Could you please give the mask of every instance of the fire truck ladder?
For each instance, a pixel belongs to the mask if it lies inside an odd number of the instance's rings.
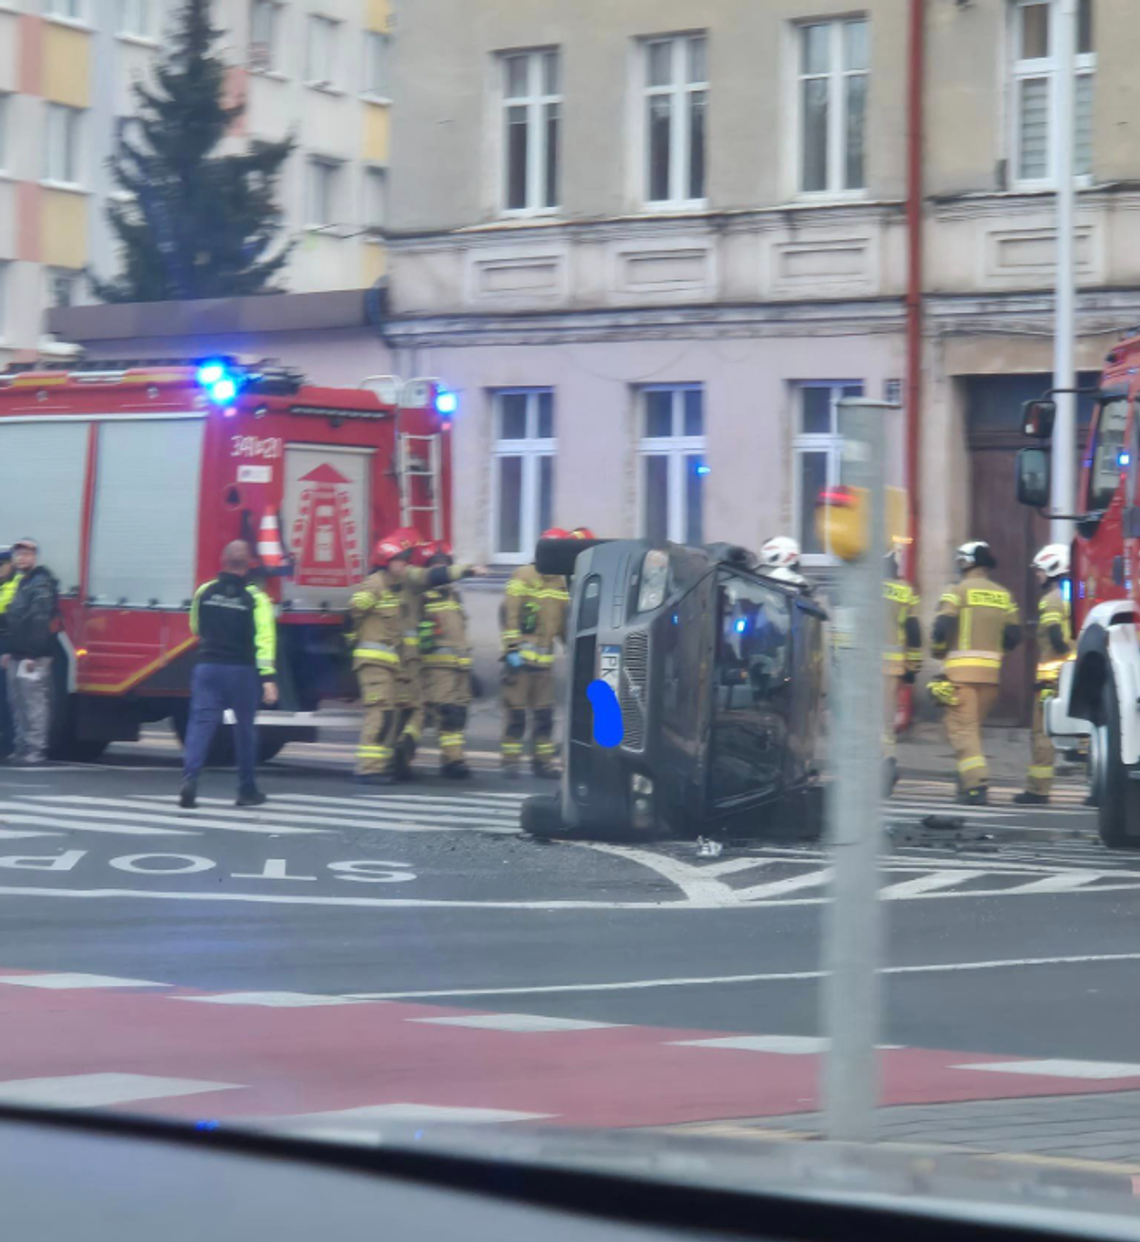
[[[397,463],[401,516],[401,526],[412,526],[424,533],[416,520],[419,515],[430,514],[430,539],[437,540],[443,537],[441,502],[441,438],[439,434],[411,434],[399,433],[397,440]],[[428,503],[417,503],[415,479],[423,479]]]

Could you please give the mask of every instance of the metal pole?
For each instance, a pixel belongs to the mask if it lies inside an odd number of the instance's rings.
[[[1056,52],[1055,105],[1050,129],[1053,170],[1056,180],[1056,265],[1054,370],[1053,387],[1059,390],[1073,390],[1076,386],[1075,362],[1074,179],[1074,62],[1078,0],[1059,0],[1056,16]],[[1074,513],[1077,451],[1076,420],[1076,396],[1072,391],[1060,391],[1055,396],[1056,408],[1052,452],[1052,512],[1067,516]],[[1073,539],[1073,523],[1061,517],[1051,521],[1051,541],[1067,544]]]
[[[882,665],[882,640],[885,627],[883,588],[886,516],[884,465],[886,454],[885,415],[898,408],[873,401],[853,400],[839,402],[840,429],[844,439],[843,484],[866,490],[869,506],[868,546],[860,559],[844,564],[840,572],[835,686],[834,779],[831,790],[828,831],[835,869],[832,891],[824,916],[823,1030],[831,1039],[824,1080],[825,1132],[830,1139],[865,1142],[872,1138],[879,1077],[877,1048],[880,1017],[879,969],[883,919],[878,894],[882,829],[881,798],[883,775],[882,727],[885,687]]]

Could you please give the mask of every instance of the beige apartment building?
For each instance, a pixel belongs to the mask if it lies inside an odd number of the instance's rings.
[[[180,0],[0,0],[0,364],[28,359],[43,351],[43,311],[91,302],[88,273],[110,278],[116,267],[115,242],[106,221],[106,202],[115,192],[106,163],[133,122],[132,82],[147,78]],[[369,287],[382,275],[390,108],[389,60],[390,14],[387,0],[214,0],[213,23],[223,33],[217,48],[228,64],[228,98],[247,104],[232,143],[293,133],[298,143],[281,182],[285,235],[297,244],[281,284],[295,292]]]
[[[542,528],[586,523],[601,534],[758,542],[779,531],[799,537],[811,570],[826,579],[833,561],[814,533],[813,500],[841,469],[835,404],[846,393],[903,401],[921,446],[912,466],[918,582],[928,607],[951,570],[953,546],[969,537],[989,538],[999,553],[1002,578],[1027,602],[1035,597],[1026,562],[1046,533],[1040,518],[1014,504],[1012,474],[1021,403],[1051,385],[1054,185],[1050,151],[1056,124],[1056,0],[709,0],[705,1],[396,0],[391,31],[392,130],[386,215],[387,299],[382,322],[355,298],[311,304],[321,331],[306,334],[301,298],[213,308],[180,340],[177,318],[84,311],[55,316],[58,327],[103,355],[138,348],[141,331],[164,353],[225,346],[279,354],[327,382],[355,383],[367,372],[441,376],[461,393],[455,508],[460,555],[507,567],[527,559]],[[1140,321],[1139,3],[1135,0],[1080,0],[1076,102],[1079,369],[1091,383],[1116,334]],[[1022,714],[1032,674],[1027,651],[1002,696],[1006,719]],[[325,287],[361,288],[333,264]]]

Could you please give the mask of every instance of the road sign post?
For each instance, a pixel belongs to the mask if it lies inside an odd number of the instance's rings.
[[[883,587],[886,534],[886,497],[887,419],[898,407],[875,401],[852,399],[839,402],[839,425],[843,438],[842,483],[864,498],[866,521],[861,553],[840,566],[835,628],[833,779],[829,797],[828,834],[834,869],[831,900],[824,908],[824,984],[822,992],[822,1030],[831,1038],[823,1082],[826,1137],[846,1141],[871,1140],[878,1090],[879,978],[883,919],[878,894],[882,836],[881,799],[883,776],[882,722],[885,712],[882,654],[885,625]]]

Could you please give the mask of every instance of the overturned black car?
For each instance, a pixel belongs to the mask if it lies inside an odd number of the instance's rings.
[[[522,810],[522,827],[536,836],[633,835],[637,837],[757,834],[814,838],[822,831],[822,795],[817,758],[824,670],[823,609],[798,586],[762,574],[753,553],[723,543],[693,547],[645,540],[540,541],[535,559],[540,572],[572,575],[561,785],[558,794],[527,799]],[[594,712],[598,680],[612,688],[621,712],[616,735],[596,740]]]

